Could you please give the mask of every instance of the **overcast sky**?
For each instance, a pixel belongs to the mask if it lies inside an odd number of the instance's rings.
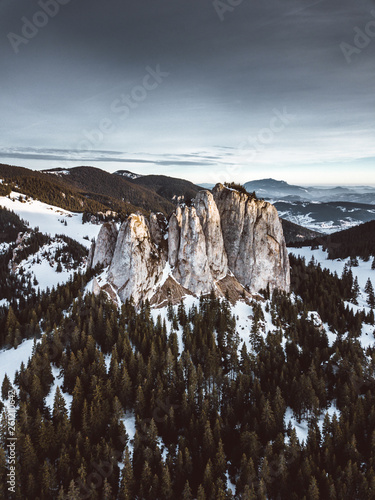
[[[157,173],[187,178],[195,182],[245,181],[271,177],[301,184],[375,184],[375,1],[365,0],[132,0],[59,0],[0,0],[0,82],[0,162],[40,169],[61,166],[93,165],[111,171],[125,168],[142,174]]]

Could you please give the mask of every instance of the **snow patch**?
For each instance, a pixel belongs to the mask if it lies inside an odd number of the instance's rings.
[[[30,228],[34,228],[39,227],[39,231],[53,236],[56,234],[63,234],[77,241],[88,248],[91,246],[91,239],[97,237],[101,226],[89,223],[82,224],[82,214],[72,212],[38,201],[16,192],[11,192],[9,197],[0,196],[0,205],[15,212],[21,218],[29,223]]]

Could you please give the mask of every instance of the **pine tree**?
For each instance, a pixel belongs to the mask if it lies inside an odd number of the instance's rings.
[[[53,422],[55,426],[57,426],[63,422],[68,413],[65,404],[65,400],[62,394],[59,386],[57,386],[54,398],[53,411]]]
[[[319,500],[320,497],[319,492],[318,486],[315,477],[312,477],[310,481],[307,498],[309,500]]]
[[[357,299],[360,293],[360,287],[358,282],[358,278],[356,277],[354,281],[352,292],[352,299],[354,304],[358,304]]]
[[[193,500],[192,489],[191,491],[190,485],[188,479],[185,484],[185,486],[182,495],[182,500]]]
[[[163,466],[162,476],[161,483],[161,497],[166,500],[172,499],[173,497],[172,483],[169,471],[168,466]]]
[[[102,500],[112,500],[113,496],[112,495],[112,489],[110,484],[109,483],[107,478],[104,479],[104,480],[102,496]]]
[[[213,469],[211,460],[209,459],[208,461],[204,472],[203,481],[204,490],[207,498],[211,498],[213,494],[215,487],[214,479],[213,474]]]
[[[79,489],[76,485],[73,479],[70,483],[68,492],[65,498],[67,499],[65,500],[80,500],[81,497]]]
[[[130,455],[128,447],[125,448],[124,464],[121,481],[120,494],[120,500],[132,500],[134,497],[134,477],[132,465],[130,458]]]
[[[369,277],[366,283],[365,290],[368,296],[367,298],[367,302],[368,306],[372,308],[372,309],[375,308],[375,298],[374,289],[371,281]]]
[[[25,476],[31,474],[35,474],[38,466],[38,461],[36,453],[33,444],[29,435],[26,435],[23,446],[22,455],[22,471]]]
[[[226,472],[227,468],[227,462],[226,457],[224,452],[224,448],[221,438],[219,441],[217,452],[215,457],[214,466],[214,471],[216,480],[220,478],[220,479],[224,481],[225,479]]]
[[[52,464],[45,460],[42,469],[42,481],[41,488],[42,494],[47,498],[53,495],[56,490],[57,490],[56,473],[55,469]]]
[[[199,485],[197,493],[197,500],[206,500],[207,497],[206,496],[205,491],[203,485]]]
[[[142,499],[142,497],[148,498],[151,490],[152,489],[152,485],[153,479],[151,470],[149,465],[147,461],[143,464],[143,468],[141,476],[139,493]]]
[[[10,391],[12,388],[12,386],[7,374],[5,374],[2,385],[1,392],[1,396],[4,401],[8,400],[8,396]]]

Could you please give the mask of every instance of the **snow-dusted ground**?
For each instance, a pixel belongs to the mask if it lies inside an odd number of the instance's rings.
[[[350,259],[344,259],[328,260],[328,251],[323,251],[322,246],[315,250],[313,250],[309,247],[303,247],[301,248],[288,248],[289,253],[306,259],[306,263],[310,263],[309,262],[313,256],[317,263],[321,263],[321,267],[329,270],[333,273],[336,272],[340,277],[344,269],[345,264],[349,263]],[[365,263],[362,259],[358,259],[359,263],[359,267],[352,267],[353,276],[358,278],[358,281],[361,288],[364,288],[368,278],[370,278],[374,287],[375,287],[375,270],[371,270],[372,259]]]
[[[29,340],[24,340],[16,349],[12,348],[8,350],[4,349],[0,351],[0,384],[2,384],[5,374],[7,374],[10,381],[13,384],[15,372],[19,369],[23,361],[26,367],[28,360],[31,356],[34,343],[33,339]]]
[[[157,308],[151,309],[151,315],[155,324],[159,315],[160,315],[161,319],[161,324],[165,319],[168,335],[172,330],[172,322],[169,321],[167,317],[168,313],[168,307],[164,307],[162,308]],[[196,307],[199,308],[199,299],[196,297],[188,295],[183,300],[185,306],[185,310],[188,311],[195,304]],[[178,324],[178,330],[173,330],[176,332],[177,336],[179,353],[181,354],[184,348],[183,344],[182,335],[183,331],[182,327]],[[178,305],[173,306],[173,311],[177,314]]]
[[[6,373],[13,386],[15,373],[18,369],[19,371],[22,361],[26,367],[30,357],[31,359],[34,343],[34,339],[27,340],[24,340],[18,347],[0,351],[0,386],[2,383]],[[70,405],[73,399],[71,395],[62,392],[61,388],[62,382],[58,377],[62,371],[56,367],[52,367],[52,373],[55,379],[50,391],[46,398],[46,403],[49,408],[53,410],[54,399],[57,386],[59,386],[62,394],[64,396],[66,403],[66,407],[69,412],[70,408]],[[38,344],[39,340],[35,343]]]
[[[136,423],[135,416],[133,412],[127,412],[123,418],[120,420],[122,421],[124,425],[129,438],[128,445],[129,451],[132,455],[134,449],[134,445],[133,442],[136,430]]]
[[[336,272],[340,278],[346,265],[350,262],[349,258],[343,260],[339,259],[333,260],[328,260],[328,252],[323,251],[322,247],[313,250],[309,247],[301,248],[288,248],[290,253],[298,257],[304,257],[308,264],[312,257],[320,264],[322,268],[327,269],[332,273]],[[354,278],[357,277],[360,288],[360,294],[357,300],[358,305],[347,302],[344,303],[355,312],[359,310],[365,310],[367,314],[371,310],[367,305],[367,295],[364,291],[366,283],[369,277],[375,289],[375,270],[371,270],[372,259],[366,262],[358,258],[359,265],[351,268]],[[375,345],[374,328],[372,325],[363,324],[361,336],[358,339],[363,349]],[[332,346],[336,339],[336,334],[332,332],[327,324],[323,324],[327,334],[330,346]]]
[[[91,246],[91,239],[97,237],[101,226],[89,223],[82,224],[82,214],[72,212],[28,198],[27,201],[25,196],[15,192],[12,192],[9,197],[0,196],[0,205],[14,212],[22,219],[28,222],[30,228],[39,227],[40,232],[52,235],[63,234],[77,241],[88,248]],[[90,241],[84,239],[86,235]],[[22,203],[19,198],[23,199]],[[67,224],[65,227],[65,220]]]
[[[54,377],[54,382],[51,387],[50,391],[46,398],[46,405],[53,411],[54,400],[56,392],[57,387],[59,387],[61,393],[65,400],[65,405],[67,410],[69,414],[73,397],[72,395],[63,392],[61,387],[62,385],[62,381],[59,377],[61,373],[61,369],[57,368],[53,366],[52,369],[52,373]]]
[[[299,423],[291,408],[288,407],[285,412],[284,419],[285,426],[288,427],[289,421],[296,432],[297,437],[302,445],[303,440],[306,445],[308,434],[308,428],[309,424],[308,422],[308,418],[303,418]],[[327,409],[328,410],[323,411],[318,420],[318,426],[321,433],[323,429],[323,424],[325,416],[327,412],[331,420],[335,413],[339,419],[340,413],[335,404],[336,403],[331,402]]]
[[[340,278],[346,264],[349,264],[350,260],[349,258],[343,260],[339,259],[331,260],[328,259],[328,252],[323,251],[322,247],[313,250],[309,247],[305,247],[301,248],[289,248],[288,252],[298,257],[304,257],[308,265],[312,257],[314,257],[315,261],[320,264],[322,268],[330,270],[332,273],[336,272]],[[366,301],[368,296],[364,292],[365,285],[369,277],[375,289],[375,270],[371,270],[372,259],[366,262],[358,258],[359,265],[356,267],[351,267],[354,279],[356,276],[362,292],[358,298],[358,306],[351,304],[349,306],[355,310],[359,309],[369,311]]]
[[[72,269],[68,270],[62,263],[62,272],[57,272],[58,263],[54,259],[56,250],[66,245],[63,241],[53,241],[52,243],[44,245],[39,251],[21,262],[18,266],[18,273],[21,267],[25,275],[31,274],[32,278],[35,277],[38,283],[32,287],[36,290],[45,291],[47,287],[51,288],[63,283],[65,283],[79,270],[83,271],[84,266],[82,266],[77,270]],[[42,255],[48,255],[48,258],[47,258]]]
[[[227,489],[231,491],[234,496],[235,494],[236,486],[232,483],[229,477],[228,470],[226,474],[227,482]]]

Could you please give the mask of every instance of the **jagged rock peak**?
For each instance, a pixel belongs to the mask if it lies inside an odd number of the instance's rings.
[[[133,214],[122,224],[115,243],[113,228],[101,229],[92,260],[109,266],[107,281],[123,301],[132,295],[136,303],[145,299],[165,301],[166,283],[173,284],[173,289],[179,297],[188,290],[191,294],[210,293],[213,289],[218,295],[222,294],[224,283],[237,293],[245,288],[251,292],[257,292],[269,285],[272,291],[275,287],[289,292],[290,283],[289,262],[281,224],[276,209],[269,203],[255,199],[251,196],[219,184],[211,192],[204,190],[199,193],[191,205],[179,204],[167,223],[163,214],[152,214],[148,220],[143,215]],[[223,280],[230,275],[231,281]]]

